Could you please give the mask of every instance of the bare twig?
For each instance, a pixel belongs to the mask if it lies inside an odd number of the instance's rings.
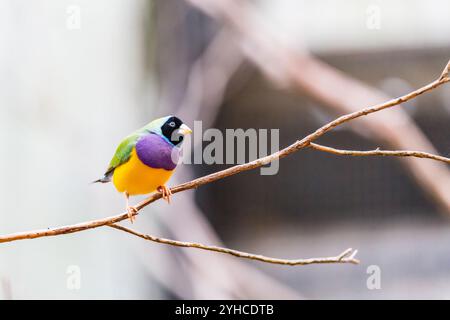
[[[407,157],[412,157],[432,159],[432,160],[441,161],[445,163],[450,164],[450,158],[445,157],[424,152],[414,151],[400,151],[382,150],[378,148],[375,150],[366,151],[346,150],[337,149],[330,147],[314,143],[310,143],[310,147],[317,150],[334,154],[338,155],[359,156],[384,156]]]
[[[171,189],[172,193],[176,193],[195,188],[224,178],[245,171],[258,168],[271,162],[287,156],[299,150],[309,146],[311,142],[320,137],[332,129],[354,119],[398,105],[436,88],[445,83],[450,81],[450,78],[441,76],[439,79],[434,81],[427,85],[401,97],[355,112],[340,117],[321,127],[309,135],[287,147],[270,155],[266,156],[245,164],[237,165],[221,171],[178,185]],[[5,235],[0,237],[0,243],[28,239],[74,233],[107,225],[110,226],[128,218],[128,213],[125,212],[121,214],[105,218],[67,226],[30,231]],[[146,206],[162,197],[160,193],[154,193],[136,206],[137,211],[135,215]],[[236,251],[229,249],[223,249],[223,252],[235,255]],[[260,256],[255,256],[260,258],[256,260],[264,261]],[[248,256],[252,254],[245,253],[241,253]],[[297,261],[309,261],[307,259]],[[279,261],[277,259],[272,260]],[[301,263],[296,264],[301,265]]]
[[[449,80],[450,76],[450,61],[449,61],[446,66],[443,70],[442,74],[441,75],[440,79],[445,79]]]
[[[206,245],[198,243],[178,241],[174,240],[157,237],[150,235],[144,234],[122,226],[116,224],[112,225],[109,225],[109,227],[126,232],[149,241],[180,247],[195,248],[210,251],[232,255],[236,257],[259,261],[274,264],[295,266],[300,265],[318,264],[337,263],[344,263],[359,264],[359,260],[355,259],[356,250],[350,248],[338,255],[333,257],[312,258],[304,259],[281,259],[269,257],[261,255],[257,255],[240,251],[227,248]]]

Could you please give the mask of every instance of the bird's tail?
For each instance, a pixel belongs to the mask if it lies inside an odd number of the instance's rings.
[[[106,172],[103,177],[97,180],[91,182],[94,183],[107,183],[111,182],[112,177],[113,175],[113,171],[115,170],[111,170],[111,171]]]
[[[111,180],[105,177],[103,177],[101,178],[91,182],[92,184],[97,183],[107,183],[111,181]]]

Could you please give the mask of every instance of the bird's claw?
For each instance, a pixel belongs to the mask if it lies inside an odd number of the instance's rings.
[[[133,223],[136,218],[135,219],[135,215],[136,215],[138,211],[136,207],[132,206],[127,206],[126,211],[127,209],[128,214],[128,218],[129,218],[131,223]]]
[[[159,187],[158,188],[157,190],[162,194],[162,198],[168,202],[169,205],[170,203],[170,197],[172,194],[171,189],[164,185]]]

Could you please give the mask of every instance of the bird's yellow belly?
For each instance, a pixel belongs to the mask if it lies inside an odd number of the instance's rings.
[[[164,185],[169,179],[173,173],[173,170],[171,171],[163,169],[156,169],[148,166],[141,162],[136,153],[135,149],[133,149],[129,161],[118,167],[114,171],[113,178],[113,182],[117,190],[122,193],[126,192],[130,195],[134,195],[147,194],[156,191],[158,187]]]

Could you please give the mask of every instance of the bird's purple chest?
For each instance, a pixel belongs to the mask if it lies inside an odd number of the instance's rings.
[[[175,169],[179,159],[179,148],[172,145],[157,134],[149,134],[139,139],[136,145],[136,152],[139,159],[146,165],[153,168],[161,168],[167,170],[171,170]]]

